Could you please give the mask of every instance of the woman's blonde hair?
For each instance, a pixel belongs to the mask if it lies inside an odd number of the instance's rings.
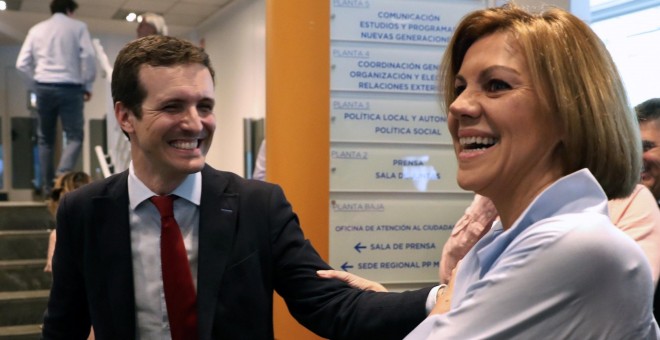
[[[465,16],[457,27],[444,55],[440,68],[440,85],[446,111],[455,99],[454,83],[466,53],[470,46],[479,39],[495,32],[509,33],[518,46],[528,65],[533,85],[544,108],[540,110],[540,114],[550,114],[552,119],[559,120],[563,135],[560,153],[566,175],[585,167],[589,169],[610,199],[627,197],[639,181],[641,168],[641,140],[636,119],[629,105],[625,91],[614,62],[600,39],[583,21],[562,9],[552,8],[539,13],[530,13],[513,4],[508,4],[501,7],[478,10]]]
[[[71,172],[63,174],[56,178],[51,194],[47,202],[47,206],[52,216],[56,215],[57,210],[61,197],[65,194],[84,185],[92,182],[92,178],[87,173],[79,171]]]

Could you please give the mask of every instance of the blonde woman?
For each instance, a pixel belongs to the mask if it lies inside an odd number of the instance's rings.
[[[659,339],[660,331],[652,315],[653,281],[649,264],[638,244],[613,225],[608,216],[607,200],[628,197],[638,182],[641,169],[641,146],[638,127],[629,106],[621,80],[604,45],[584,22],[564,10],[552,9],[539,13],[530,13],[513,4],[469,13],[458,25],[441,64],[441,76],[449,128],[458,162],[457,181],[460,186],[491,199],[501,219],[466,254],[456,274],[449,313],[436,311],[410,334],[406,339]]]
[[[48,200],[47,201],[47,207],[53,218],[55,218],[60,199],[65,194],[93,181],[90,176],[84,172],[76,171],[78,172],[70,172],[60,175],[55,181],[54,187]],[[46,265],[44,268],[44,272],[52,272],[52,260],[54,252],[56,240],[56,231],[54,228],[50,233],[47,254],[47,260]]]

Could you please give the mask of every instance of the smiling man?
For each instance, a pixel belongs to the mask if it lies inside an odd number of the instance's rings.
[[[635,109],[639,123],[643,149],[643,171],[641,175],[641,183],[645,185],[653,194],[656,200],[660,202],[660,98],[652,98],[636,106]]]
[[[430,288],[401,293],[379,293],[354,289],[337,280],[326,280],[316,275],[317,270],[330,269],[304,237],[296,216],[279,186],[259,181],[246,180],[234,174],[213,169],[204,162],[216,128],[214,72],[204,51],[186,41],[171,37],[152,35],[131,42],[120,51],[114,66],[112,89],[116,119],[131,143],[131,164],[127,171],[93,183],[64,197],[57,215],[58,240],[53,261],[53,284],[43,330],[44,339],[85,339],[92,324],[97,339],[273,339],[273,290],[285,299],[291,314],[301,323],[321,336],[336,339],[401,339],[430,312],[427,299],[436,297]]]

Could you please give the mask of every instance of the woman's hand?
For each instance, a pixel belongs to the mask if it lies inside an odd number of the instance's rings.
[[[453,293],[453,289],[455,284],[455,280],[458,266],[452,271],[450,280],[448,284],[441,284],[436,297],[436,304],[429,315],[438,314],[443,314],[449,312],[451,305],[451,300]]]

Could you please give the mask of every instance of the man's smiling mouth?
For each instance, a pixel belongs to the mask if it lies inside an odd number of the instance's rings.
[[[197,139],[195,140],[188,140],[190,141],[180,140],[174,141],[170,143],[171,146],[178,149],[189,150],[195,149],[198,148],[201,143],[201,139]]]

